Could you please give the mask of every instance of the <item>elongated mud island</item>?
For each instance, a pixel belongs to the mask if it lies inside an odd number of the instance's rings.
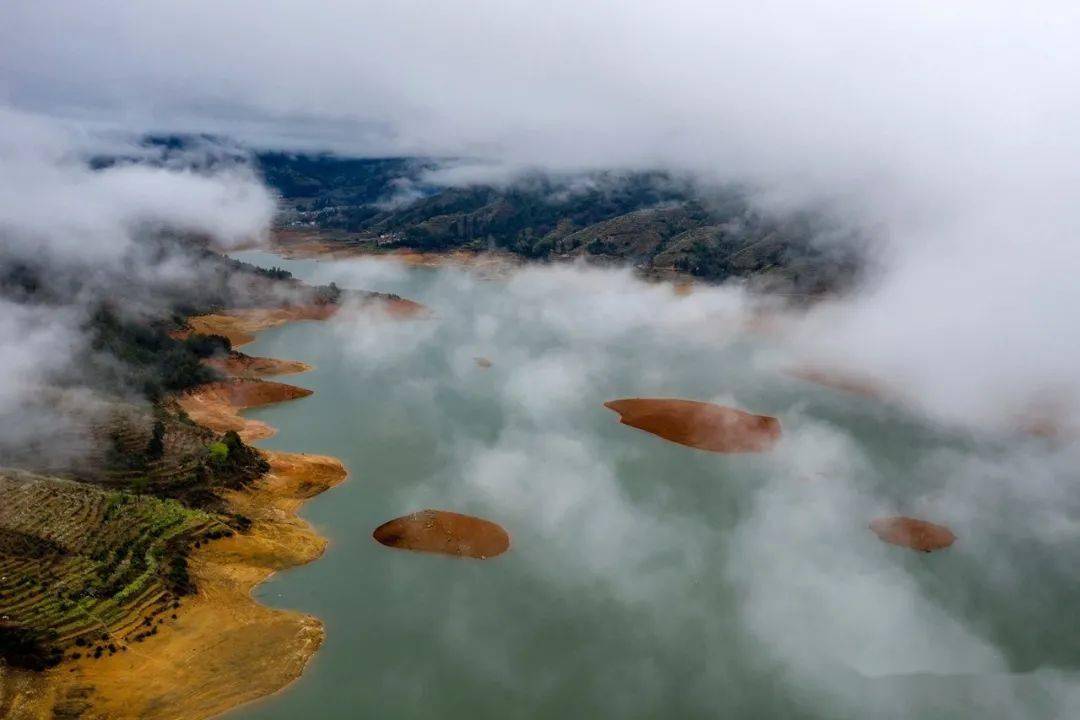
[[[762,452],[771,448],[781,437],[780,421],[773,417],[753,414],[737,409],[701,401],[667,398],[631,398],[610,401],[603,404],[620,415],[620,422],[678,444],[697,449],[720,453]]]
[[[373,533],[374,539],[383,545],[400,549],[482,559],[491,558],[505,553],[510,547],[510,535],[500,526],[490,521],[480,518],[447,511],[428,509],[397,518],[381,525]]]
[[[875,518],[868,526],[881,540],[887,543],[927,553],[949,547],[955,542],[956,537],[949,528],[923,520],[902,516]]]

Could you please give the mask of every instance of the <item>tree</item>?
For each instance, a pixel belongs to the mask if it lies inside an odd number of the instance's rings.
[[[216,463],[223,463],[229,458],[229,446],[224,442],[218,441],[211,444],[208,448],[211,460]]]
[[[156,420],[153,426],[152,436],[147,446],[146,453],[148,460],[153,460],[160,459],[164,453],[164,444],[163,440],[165,432],[165,424],[160,420]]]

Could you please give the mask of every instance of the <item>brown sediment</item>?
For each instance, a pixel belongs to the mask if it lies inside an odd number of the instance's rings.
[[[191,332],[209,335],[220,335],[228,338],[234,347],[249,343],[254,339],[254,334],[261,330],[294,321],[307,320],[324,320],[332,316],[339,308],[337,304],[327,303],[271,308],[248,308],[231,310],[219,313],[189,317],[187,324]]]
[[[493,364],[491,360],[485,357],[475,357],[474,360],[477,366],[484,369],[490,368]]]
[[[374,539],[386,546],[402,549],[482,559],[498,556],[509,548],[510,540],[508,533],[497,524],[480,518],[446,511],[428,509],[389,521],[378,527],[373,533]]]
[[[874,518],[868,527],[884,542],[925,552],[947,548],[955,542],[956,536],[946,527],[918,519],[901,516]]]
[[[415,267],[454,267],[467,268],[489,276],[502,276],[524,264],[523,258],[508,252],[496,251],[473,251],[459,249],[441,252],[427,252],[406,248],[393,248],[381,247],[374,241],[358,243],[347,237],[329,235],[319,231],[301,230],[278,230],[273,233],[271,251],[289,259],[328,258],[332,259],[367,258],[395,261]]]
[[[684,446],[721,453],[758,452],[770,449],[781,436],[780,422],[774,417],[753,414],[733,408],[695,400],[661,398],[630,398],[605,402],[604,406],[620,414],[620,422]]]
[[[407,249],[399,249],[387,252],[364,254],[367,256],[392,260],[416,267],[459,267],[482,271],[494,275],[506,273],[523,265],[523,259],[513,254],[488,251],[480,252],[461,250],[454,250],[443,252],[426,252]]]
[[[244,378],[234,378],[205,384],[177,396],[177,402],[193,421],[217,432],[236,431],[245,442],[271,437],[277,431],[266,423],[241,416],[240,410],[305,397],[313,393],[307,389],[282,383]]]
[[[672,288],[675,295],[681,297],[686,297],[693,294],[695,286],[695,281],[688,279],[678,279],[673,282]]]
[[[312,369],[311,365],[300,361],[286,360],[274,358],[250,356],[237,351],[233,351],[224,355],[203,360],[205,364],[227,375],[234,377],[251,379],[272,376],[295,374],[306,372]]]
[[[873,399],[884,399],[887,395],[880,385],[867,378],[858,376],[808,367],[790,370],[788,374],[793,377],[825,387]]]
[[[1076,430],[1068,409],[1071,395],[1067,389],[1057,388],[1055,390],[1045,389],[1037,398],[1033,398],[1022,411],[1014,415],[1013,422],[1020,432],[1028,436],[1041,438],[1052,441],[1076,441]]]

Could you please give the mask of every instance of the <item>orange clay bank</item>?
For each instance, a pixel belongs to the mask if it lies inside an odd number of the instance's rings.
[[[879,518],[870,521],[869,528],[884,542],[925,552],[947,548],[955,542],[956,536],[946,527],[925,521],[903,516]]]
[[[647,398],[632,398],[607,401],[604,406],[619,413],[622,423],[685,446],[718,453],[760,452],[770,449],[781,436],[780,422],[774,417],[752,414],[736,409],[705,402],[681,399]]]
[[[495,523],[479,518],[447,511],[428,509],[392,520],[378,527],[373,534],[374,539],[385,546],[402,549],[482,559],[498,556],[510,548],[510,539],[508,533]]]

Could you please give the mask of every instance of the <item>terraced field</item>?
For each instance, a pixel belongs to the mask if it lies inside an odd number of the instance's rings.
[[[84,483],[18,470],[0,470],[0,585],[0,629],[32,640],[45,664],[55,661],[66,648],[74,654],[100,654],[123,651],[128,643],[156,633],[155,625],[190,589],[185,561],[188,545],[200,539],[232,532],[211,514],[186,507],[176,501],[112,490]]]
[[[69,464],[47,468],[20,463],[37,471],[78,480],[106,488],[181,500],[191,506],[214,509],[221,506],[217,495],[222,488],[234,488],[261,475],[265,470],[261,463],[216,462],[210,449],[222,439],[221,435],[188,420],[177,405],[163,405],[154,410],[117,402],[89,431],[89,450]]]

